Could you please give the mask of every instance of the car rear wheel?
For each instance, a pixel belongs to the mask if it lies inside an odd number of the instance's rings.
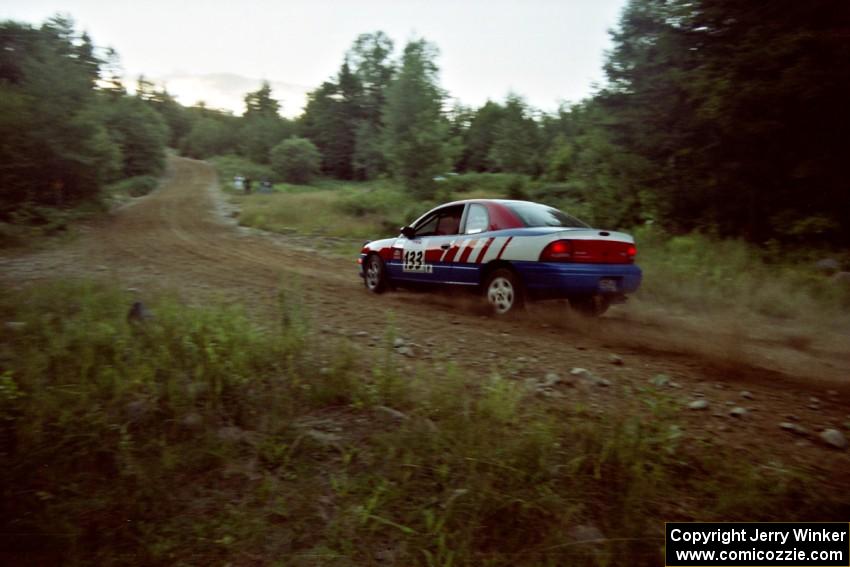
[[[497,315],[505,315],[512,312],[515,312],[523,306],[523,296],[520,282],[516,274],[509,270],[502,268],[493,271],[488,277],[484,287],[485,293],[485,297],[493,313]]]
[[[378,255],[374,254],[370,254],[367,258],[364,270],[364,280],[366,288],[370,291],[377,294],[383,293],[387,289],[388,285],[384,263]]]
[[[611,302],[610,298],[599,294],[595,295],[570,298],[570,307],[576,312],[584,316],[591,317],[598,317],[604,314],[610,306]]]

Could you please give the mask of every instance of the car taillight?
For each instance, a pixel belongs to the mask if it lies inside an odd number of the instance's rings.
[[[555,262],[567,262],[572,260],[572,248],[571,241],[565,240],[558,240],[550,243],[545,247],[540,256],[540,261]]]
[[[637,250],[634,244],[601,240],[557,240],[548,244],[541,253],[539,260],[546,262],[604,263],[616,264],[625,263],[633,263]]]

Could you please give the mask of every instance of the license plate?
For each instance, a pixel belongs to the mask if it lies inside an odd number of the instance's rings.
[[[599,291],[609,293],[616,293],[618,290],[618,284],[616,279],[610,278],[603,278],[599,280]]]

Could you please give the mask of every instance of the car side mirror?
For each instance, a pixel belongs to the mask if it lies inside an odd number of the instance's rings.
[[[405,226],[401,228],[401,235],[408,239],[412,239],[415,235],[415,232],[413,228],[409,226]]]

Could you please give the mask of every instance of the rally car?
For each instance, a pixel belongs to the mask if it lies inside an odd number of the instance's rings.
[[[486,199],[473,199],[443,204],[426,213],[410,225],[402,228],[400,236],[364,243],[359,257],[360,273],[369,292],[380,293],[393,287],[444,285],[464,287],[482,292],[494,314],[503,315],[521,308],[526,300],[567,299],[575,310],[588,315],[602,315],[612,303],[624,301],[626,294],[638,290],[642,275],[640,268],[634,264],[636,253],[634,239],[628,234],[597,229],[553,207],[527,201]]]

